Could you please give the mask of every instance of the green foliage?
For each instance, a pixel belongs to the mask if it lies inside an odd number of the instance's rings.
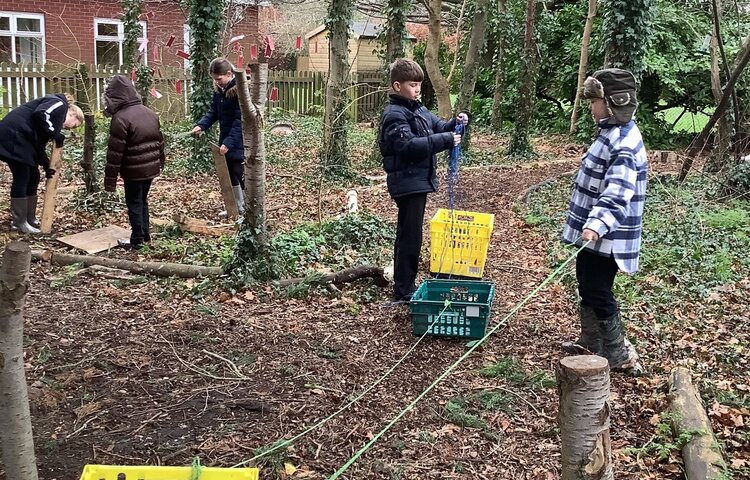
[[[725,182],[724,191],[733,195],[747,195],[750,191],[750,161],[742,160],[732,165],[727,169]]]
[[[138,38],[143,35],[142,28],[139,22],[139,18],[142,10],[142,0],[123,0],[122,5],[123,15],[122,20],[123,24],[124,36],[122,48],[123,60],[123,65],[131,68],[138,63]]]
[[[626,69],[631,71],[638,79],[645,68],[644,59],[651,32],[651,7],[654,0],[604,0],[603,5],[603,31],[605,38],[606,66]]]
[[[464,398],[456,397],[447,401],[444,410],[446,418],[451,422],[461,427],[476,428],[483,429],[487,427],[487,423],[479,416],[471,413],[467,407],[467,402]]]
[[[324,269],[333,271],[364,264],[383,264],[388,256],[395,237],[394,227],[383,219],[365,211],[361,211],[356,214],[348,214],[322,224],[304,224],[288,232],[279,234],[272,238],[267,249],[260,251],[255,243],[252,235],[244,231],[238,235],[234,254],[227,264],[227,269],[240,284],[249,284],[256,281],[286,278],[306,277],[305,281],[301,282],[290,289],[289,294],[296,297],[308,295],[313,289],[312,285],[320,278],[320,270]],[[311,269],[317,272],[311,273]]]
[[[502,378],[507,382],[512,385],[520,386],[524,385],[536,388],[546,389],[553,388],[556,384],[555,379],[542,370],[537,370],[530,374],[527,373],[517,358],[513,357],[506,357],[494,364],[488,365],[479,370],[479,375],[486,378]]]

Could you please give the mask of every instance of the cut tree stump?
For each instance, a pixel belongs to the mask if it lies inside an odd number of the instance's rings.
[[[682,448],[685,476],[686,480],[708,480],[725,478],[726,465],[721,453],[719,445],[714,436],[711,425],[698,391],[692,382],[690,370],[682,367],[676,367],[672,372],[669,379],[671,420],[673,432],[676,438],[686,435],[691,438]]]
[[[2,460],[7,478],[15,480],[38,480],[34,448],[27,385],[25,376],[23,350],[23,310],[29,285],[30,249],[26,243],[12,242],[6,246],[0,271],[0,433]]]
[[[580,355],[562,358],[557,367],[557,382],[560,401],[558,420],[560,426],[562,473],[562,480],[613,480],[613,473],[610,436],[610,409],[609,404],[610,386],[609,367],[607,359],[593,355]]]
[[[70,254],[39,250],[34,250],[31,255],[34,259],[46,261],[58,265],[67,265],[80,264],[86,267],[97,265],[129,271],[138,274],[148,274],[165,277],[177,276],[184,278],[207,277],[215,277],[221,275],[224,271],[219,267],[213,267],[157,262],[140,262],[92,256]]]

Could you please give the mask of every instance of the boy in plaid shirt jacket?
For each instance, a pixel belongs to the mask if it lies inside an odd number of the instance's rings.
[[[582,347],[593,353],[607,358],[611,369],[636,372],[641,370],[635,349],[625,337],[618,306],[612,292],[613,281],[618,270],[631,274],[637,271],[641,240],[642,219],[647,179],[648,162],[640,131],[632,119],[637,106],[635,77],[629,71],[613,68],[596,72],[584,82],[584,97],[590,101],[590,109],[599,129],[597,137],[583,158],[576,180],[562,237],[564,242],[579,245],[591,241],[577,256],[576,273],[581,301],[580,308],[581,334],[577,342],[563,342],[563,349],[571,353],[582,353]]]

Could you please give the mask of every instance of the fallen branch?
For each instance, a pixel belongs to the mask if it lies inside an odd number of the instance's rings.
[[[532,185],[523,191],[516,199],[516,204],[523,204],[528,207],[530,203],[530,199],[531,195],[540,189],[546,186],[556,182],[563,178],[568,177],[575,175],[579,168],[565,172],[553,177],[547,179],[539,183]]]
[[[374,278],[377,286],[382,288],[388,286],[389,282],[384,275],[384,268],[370,265],[362,265],[345,269],[341,271],[329,274],[324,274],[318,278],[304,277],[280,280],[279,284],[283,287],[297,284],[306,281],[319,285],[339,285],[345,283],[349,283],[362,278]]]
[[[98,265],[129,271],[136,274],[148,274],[165,277],[177,276],[184,278],[207,277],[215,277],[224,273],[220,267],[213,267],[156,262],[141,262],[92,256],[71,254],[54,252],[50,250],[32,250],[32,258],[49,262],[53,264],[65,266],[66,265],[81,264],[86,267]]]
[[[670,407],[672,428],[675,437],[687,437],[691,438],[682,446],[682,453],[686,480],[708,480],[725,478],[726,464],[720,452],[720,447],[714,436],[711,425],[698,391],[691,381],[691,371],[682,367],[677,367],[672,372],[669,379],[670,395]]]

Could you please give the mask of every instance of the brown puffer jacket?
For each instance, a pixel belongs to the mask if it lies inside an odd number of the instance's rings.
[[[146,180],[156,178],[163,168],[165,159],[163,138],[158,117],[152,110],[142,104],[141,97],[136,91],[130,79],[122,75],[117,75],[110,80],[105,92],[105,115],[112,117],[108,146],[104,185],[106,191],[114,191],[118,174],[125,180]]]

